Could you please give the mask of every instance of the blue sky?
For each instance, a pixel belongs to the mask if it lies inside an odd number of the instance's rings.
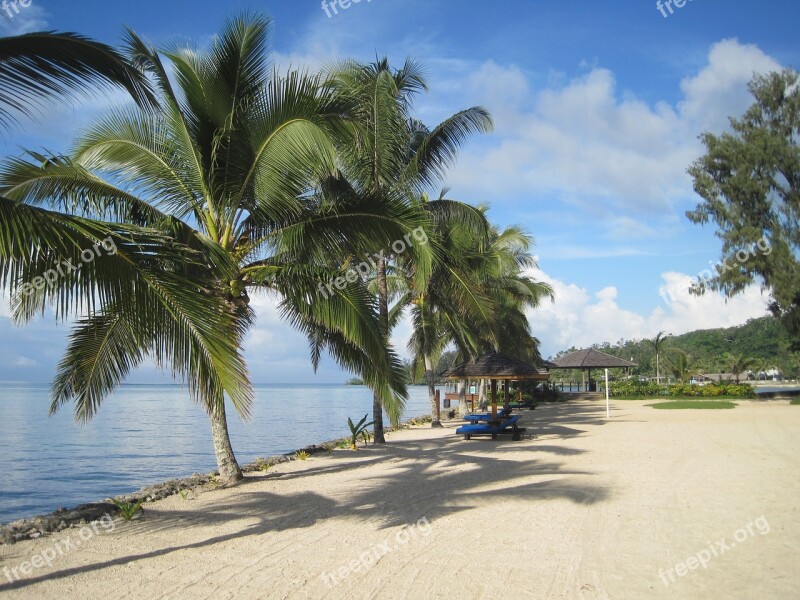
[[[62,2],[35,0],[11,19],[0,19],[0,33],[7,35],[38,29],[72,30],[115,44],[126,25],[158,45],[180,39],[207,45],[226,18],[246,9],[262,11],[274,19],[273,52],[277,65],[315,69],[342,56],[366,60],[385,54],[397,65],[411,55],[426,65],[431,91],[416,102],[417,114],[430,125],[469,105],[485,105],[495,117],[496,132],[470,141],[447,181],[453,198],[492,205],[491,218],[501,224],[519,223],[536,237],[540,268],[533,275],[554,284],[557,301],[530,315],[545,356],[572,345],[653,336],[662,329],[677,334],[694,329],[737,324],[764,313],[766,300],[757,288],[727,302],[716,294],[697,299],[685,293],[689,281],[718,258],[720,248],[712,227],[698,228],[683,215],[698,202],[685,169],[703,152],[697,138],[702,131],[724,131],[729,115],[740,115],[750,103],[746,86],[753,73],[799,65],[796,35],[800,6],[788,1],[761,2],[693,0],[664,18],[654,2],[512,1],[492,3],[449,0],[364,0],[328,17],[317,0],[250,2]],[[47,315],[23,329],[11,326],[6,298],[0,304],[0,380],[47,381],[52,375],[69,327]],[[259,322],[247,344],[254,379],[261,383],[312,381],[305,340],[277,319],[274,298],[256,298]],[[96,96],[81,106],[56,109],[7,136],[0,149],[3,155],[15,154],[20,146],[66,149],[75,133],[110,101]],[[337,382],[345,378],[329,360],[314,381]],[[393,340],[402,352],[409,331],[402,325]],[[148,381],[161,377],[144,368],[133,380]]]

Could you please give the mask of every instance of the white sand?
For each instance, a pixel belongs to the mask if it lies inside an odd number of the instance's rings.
[[[267,476],[252,476],[235,489],[202,492],[194,499],[172,498],[146,506],[144,518],[81,542],[77,530],[0,549],[1,567],[12,569],[68,539],[81,544],[9,587],[0,572],[2,598],[622,598],[791,598],[800,593],[800,513],[800,409],[779,401],[767,403],[742,402],[734,411],[655,411],[641,402],[617,402],[611,422],[605,421],[604,406],[585,402],[546,406],[524,416],[532,440],[461,440],[452,430],[417,429],[392,435],[386,447],[344,451],[275,467]],[[697,554],[708,564],[697,567]]]

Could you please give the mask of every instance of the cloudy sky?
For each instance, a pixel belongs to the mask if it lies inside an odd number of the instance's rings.
[[[385,55],[397,66],[409,55],[424,62],[431,89],[415,106],[419,118],[432,125],[461,109],[478,104],[487,107],[495,119],[495,133],[471,141],[447,179],[453,198],[492,205],[491,218],[501,225],[520,224],[536,237],[540,268],[533,275],[554,285],[557,300],[530,315],[545,356],[572,346],[653,336],[660,330],[678,334],[695,329],[735,325],[765,313],[766,299],[757,287],[728,302],[715,294],[696,299],[686,293],[689,283],[718,259],[720,246],[712,228],[691,225],[684,214],[699,202],[685,169],[703,152],[697,137],[704,131],[724,132],[730,116],[740,116],[751,102],[746,85],[754,74],[799,65],[796,25],[800,20],[800,5],[785,0],[739,1],[694,0],[661,12],[654,1],[616,2],[509,0],[498,2],[459,0],[355,0],[347,9],[314,0],[248,2],[152,1],[123,2],[32,0],[31,5],[0,19],[0,34],[8,35],[41,29],[76,31],[116,44],[127,25],[156,44],[182,39],[206,45],[225,18],[245,9],[262,11],[274,19],[273,52],[278,66],[316,68],[338,58],[352,57],[366,61]],[[259,320],[246,349],[255,382],[338,382],[347,378],[328,360],[316,376],[310,369],[306,341],[277,318],[274,298],[256,298]],[[7,298],[0,297],[0,380],[49,381],[70,327],[46,315],[22,329],[11,325]],[[2,155],[16,154],[21,146],[65,150],[76,132],[115,98],[92,98],[79,107],[62,108],[30,122],[0,141]],[[133,381],[156,381],[162,376],[144,368]],[[403,352],[408,330],[401,326],[393,341]]]

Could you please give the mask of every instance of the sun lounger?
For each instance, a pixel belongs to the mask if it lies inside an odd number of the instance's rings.
[[[520,418],[520,414],[508,417],[502,421],[497,423],[486,423],[463,425],[456,430],[456,434],[463,435],[465,440],[469,440],[474,435],[491,435],[493,439],[497,439],[497,436],[503,434],[511,434],[514,441],[521,439],[521,434],[526,429],[517,427],[516,423]]]
[[[482,421],[488,421],[492,419],[492,413],[475,413],[477,414],[466,415],[464,418],[465,421],[470,421],[476,423]],[[511,412],[511,408],[504,408],[497,412],[497,420],[505,419]]]

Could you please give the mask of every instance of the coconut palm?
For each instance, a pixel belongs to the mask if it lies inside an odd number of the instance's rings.
[[[367,65],[351,61],[335,65],[328,70],[328,79],[337,99],[344,107],[350,125],[349,134],[342,139],[340,150],[343,158],[342,175],[335,186],[338,192],[369,199],[378,204],[404,200],[409,205],[421,194],[439,184],[447,169],[453,162],[462,143],[472,134],[491,130],[492,122],[484,108],[474,107],[457,113],[436,126],[429,129],[411,118],[411,107],[415,95],[428,89],[420,64],[408,59],[401,69],[392,69],[386,58]],[[389,292],[387,277],[391,256],[380,255],[375,267],[379,322],[385,342],[389,346]],[[384,443],[383,420],[384,401],[379,393],[373,395],[373,416],[376,443]],[[398,418],[404,398],[397,395],[386,407],[392,419]],[[463,213],[464,220],[479,220],[473,211],[455,203],[448,207],[455,213]],[[423,277],[428,267],[418,264],[418,277]],[[393,238],[384,238],[384,243],[392,244]]]
[[[645,342],[654,349],[656,360],[656,380],[660,385],[660,356],[663,348],[667,340],[672,334],[666,335],[664,331],[660,331],[654,339],[646,339]]]
[[[473,321],[472,325],[476,330],[476,336],[480,343],[479,352],[485,352],[493,350],[533,362],[540,362],[539,340],[532,335],[525,311],[538,308],[546,298],[554,299],[554,292],[550,285],[536,280],[525,272],[538,268],[538,263],[530,252],[534,241],[521,227],[515,225],[503,229],[491,228],[488,251],[478,255],[478,260],[472,267],[483,279],[483,288],[493,302],[494,309],[491,321]]]
[[[524,270],[535,266],[535,261],[528,251],[532,240],[519,227],[510,227],[502,231],[492,226],[486,231],[465,228],[460,222],[445,216],[434,219],[436,225],[430,233],[432,241],[430,247],[436,250],[430,274],[421,281],[411,276],[406,278],[407,292],[397,306],[410,305],[414,330],[409,343],[417,371],[425,371],[431,404],[435,408],[434,367],[443,350],[453,343],[462,361],[490,350],[496,350],[533,361],[538,359],[538,341],[531,334],[525,309],[538,307],[542,299],[553,294],[551,287],[521,274]],[[413,276],[413,256],[410,263],[402,266]]]
[[[668,358],[669,364],[672,374],[679,383],[688,383],[695,374],[699,373],[693,364],[689,355],[685,352],[677,348],[670,348],[668,350],[671,357]]]
[[[412,366],[415,377],[424,372],[432,410],[432,427],[442,427],[437,415],[435,389],[435,368],[444,350],[453,342],[463,348],[476,346],[468,323],[478,320],[487,321],[491,319],[493,307],[481,286],[481,282],[470,269],[469,256],[474,253],[484,251],[488,244],[489,223],[478,221],[480,228],[466,227],[460,219],[455,219],[450,210],[440,210],[443,199],[430,202],[423,196],[422,207],[431,217],[428,233],[428,244],[419,252],[410,253],[398,258],[396,272],[388,278],[392,288],[400,291],[390,314],[390,327],[397,323],[401,314],[409,307],[413,330],[408,346],[413,356]]]
[[[140,106],[149,107],[154,105],[155,98],[146,77],[137,69],[116,49],[75,33],[36,32],[23,35],[0,38],[0,127],[9,128],[21,115],[32,116],[48,102],[60,101],[82,95],[89,89],[117,86],[125,89]]]
[[[740,381],[740,374],[748,372],[755,362],[753,358],[747,358],[742,354],[736,354],[726,353],[723,358],[727,369],[734,377],[735,382],[738,384]]]
[[[115,110],[87,129],[68,157],[29,156],[8,161],[0,172],[1,191],[11,198],[4,207],[10,215],[0,230],[4,279],[17,291],[65,254],[54,233],[25,226],[24,218],[40,203],[55,209],[41,217],[90,230],[81,237],[73,234],[68,250],[76,251],[111,231],[120,244],[120,252],[58,279],[53,286],[19,298],[14,314],[25,321],[50,302],[65,314],[87,310],[89,315],[77,322],[54,383],[52,411],[73,400],[78,420],[91,419],[104,398],[147,357],[187,380],[191,394],[208,412],[221,479],[228,484],[243,477],[228,438],[225,398],[245,417],[252,403],[252,388],[241,351],[243,338],[255,319],[249,305],[250,294],[263,289],[281,296],[280,312],[313,341],[319,354],[325,348],[345,367],[357,373],[383,398],[405,390],[401,363],[387,349],[374,317],[374,300],[362,286],[353,285],[331,296],[321,293],[319,283],[341,274],[327,260],[344,246],[367,247],[371,235],[391,238],[406,227],[385,210],[391,204],[367,205],[354,197],[340,203],[320,202],[313,185],[336,172],[336,157],[330,134],[336,128],[340,111],[316,78],[295,72],[279,78],[266,62],[267,19],[248,15],[229,21],[207,52],[175,47],[158,52],[131,32],[128,40],[134,62],[152,77],[158,90],[159,111]],[[166,56],[174,66],[174,84],[161,57]]]

